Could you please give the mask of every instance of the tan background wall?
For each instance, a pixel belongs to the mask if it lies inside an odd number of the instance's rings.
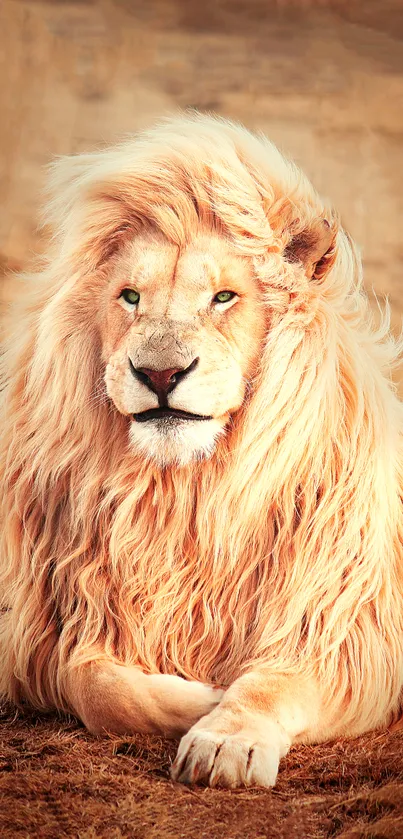
[[[364,253],[367,286],[390,295],[396,328],[400,324],[403,307],[402,264],[403,186],[402,147],[403,121],[403,0],[297,2],[265,0],[121,0],[110,2],[95,0],[39,2],[35,0],[2,0],[0,16],[0,37],[3,49],[0,88],[1,141],[0,172],[0,254],[4,267],[26,265],[32,252],[40,246],[36,230],[37,214],[45,178],[44,165],[56,155],[91,149],[144,126],[176,108],[189,106],[216,111],[265,132],[304,167],[320,191],[332,199]]]

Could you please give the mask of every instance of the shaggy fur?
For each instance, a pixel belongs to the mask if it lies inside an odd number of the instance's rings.
[[[168,674],[231,688],[197,731],[214,733],[214,759],[207,758],[199,741],[184,739],[176,777],[186,780],[208,777],[224,737],[252,727],[244,722],[245,710],[264,723],[265,739],[279,737],[277,760],[293,740],[314,741],[388,725],[400,715],[403,679],[402,410],[389,377],[399,351],[389,332],[387,318],[378,332],[372,326],[367,300],[362,292],[360,263],[354,244],[302,174],[268,142],[226,122],[197,116],[175,120],[113,149],[58,162],[53,171],[52,194],[46,218],[55,233],[45,261],[36,275],[15,279],[14,330],[3,358],[6,386],[2,410],[1,587],[4,609],[0,627],[0,692],[15,702],[75,711],[86,722],[83,697],[96,695],[82,686],[80,675],[100,661],[140,668],[147,674]],[[207,458],[165,465],[128,446],[129,422],[100,388],[105,370],[96,310],[111,261],[150,226],[181,251],[204,229],[224,238],[251,267],[263,300],[266,328],[243,403],[232,415]],[[229,786],[248,781],[272,783],[276,773],[233,776],[224,765],[214,780]],[[324,254],[318,247],[318,221],[326,219],[332,242]],[[246,752],[263,747],[254,725]],[[198,766],[191,766],[190,751],[199,752]],[[113,703],[113,679],[107,686]]]

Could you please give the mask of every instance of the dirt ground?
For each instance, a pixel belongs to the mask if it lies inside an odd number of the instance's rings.
[[[0,9],[0,114],[0,263],[5,271],[26,266],[42,242],[36,226],[47,162],[55,155],[94,148],[147,125],[178,107],[215,111],[268,134],[308,172],[318,189],[338,206],[347,227],[362,248],[367,289],[390,296],[394,329],[400,330],[403,308],[402,259],[403,160],[403,0],[294,0],[125,0],[58,0],[3,0]],[[378,733],[355,740],[293,749],[282,765],[278,784],[274,791],[244,790],[233,792],[186,788],[173,784],[167,775],[176,745],[138,737],[98,742],[73,721],[29,715],[17,717],[5,707],[0,728],[0,837],[58,837],[158,839],[200,838],[209,839],[317,838],[403,839],[403,733]]]
[[[13,837],[52,839],[63,837],[126,839],[334,839],[403,839],[403,732],[393,734],[379,733],[347,741],[338,741],[329,745],[293,748],[282,764],[277,784],[273,790],[243,789],[231,791],[186,787],[169,781],[169,767],[175,755],[175,744],[155,738],[136,737],[97,740],[73,722],[30,715],[25,720],[4,709],[2,719],[0,761],[0,836],[5,839]]]

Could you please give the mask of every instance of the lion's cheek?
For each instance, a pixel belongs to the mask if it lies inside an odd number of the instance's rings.
[[[170,400],[170,406],[197,413],[207,414],[217,418],[226,417],[238,409],[242,404],[245,396],[246,382],[239,365],[232,359],[227,359],[219,365],[212,359],[209,364],[203,367],[198,376],[185,380],[174,392]]]
[[[123,415],[128,416],[135,412],[149,409],[155,406],[150,404],[150,399],[145,397],[141,392],[137,393],[133,393],[133,382],[127,381],[127,377],[115,376],[105,376],[105,384],[107,397],[111,400],[117,410]]]

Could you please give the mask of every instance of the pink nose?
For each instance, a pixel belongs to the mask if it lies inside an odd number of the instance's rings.
[[[141,382],[153,392],[157,394],[160,404],[165,403],[168,393],[172,392],[179,382],[191,373],[198,366],[199,358],[195,358],[187,368],[171,368],[163,370],[156,370],[148,368],[135,368],[129,356],[129,366],[134,377]]]
[[[156,393],[167,394],[170,390],[174,388],[177,383],[181,373],[184,368],[171,368],[164,370],[155,370],[147,368],[137,368],[137,372],[146,377],[146,384],[152,388]]]

